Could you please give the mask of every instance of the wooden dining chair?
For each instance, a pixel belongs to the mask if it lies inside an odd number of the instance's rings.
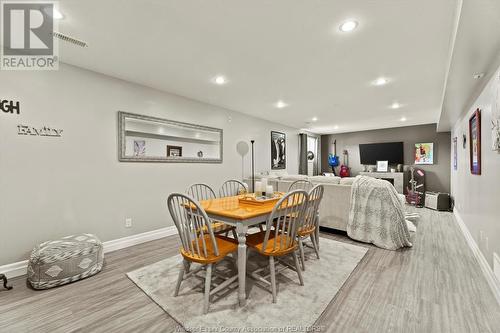
[[[234,179],[230,179],[223,183],[219,191],[219,195],[221,198],[224,197],[236,196],[236,195],[240,194],[240,190],[244,189],[246,194],[248,191],[248,186],[244,183]],[[262,231],[264,230],[263,228],[263,224],[260,224],[256,226]],[[236,232],[233,228],[233,236],[236,240],[237,238]]]
[[[209,200],[216,199],[216,195],[214,190],[208,185],[203,183],[192,184],[187,190],[186,193],[190,196],[198,201]],[[215,234],[223,234],[227,236],[229,235],[229,232],[232,232],[233,238],[237,239],[235,228],[224,223],[219,221],[212,221],[212,228]]]
[[[209,185],[202,183],[197,183],[190,186],[189,186],[186,192],[187,194],[198,201],[215,199],[216,195],[214,191]]]
[[[266,222],[266,230],[253,234],[247,235],[247,246],[258,253],[269,258],[269,267],[270,273],[264,276],[259,275],[265,268],[259,269],[249,274],[255,279],[271,286],[271,290],[274,304],[277,300],[276,289],[276,267],[275,258],[279,259],[290,254],[294,260],[294,266],[283,262],[284,266],[278,273],[287,268],[290,268],[296,271],[299,279],[300,285],[303,285],[303,281],[296,251],[298,246],[297,232],[301,221],[304,207],[307,202],[308,195],[306,191],[300,190],[295,190],[287,194],[277,202]],[[265,279],[270,275],[270,281]]]
[[[313,183],[308,180],[296,180],[289,185],[288,192],[290,192],[298,189],[307,191],[308,192],[314,187]]]
[[[320,258],[319,253],[319,207],[323,197],[324,189],[323,185],[317,185],[311,189],[308,196],[308,200],[305,206],[304,213],[302,216],[302,220],[297,232],[302,270],[305,270],[305,259],[304,250],[305,240],[309,237],[311,240],[312,247],[314,250],[318,259]]]
[[[221,187],[219,191],[219,197],[224,197],[235,196],[241,193],[239,192],[244,189],[246,193],[248,190],[247,186],[243,183],[237,180],[233,179],[224,182]]]
[[[237,279],[237,274],[229,278],[211,290],[211,285],[212,273],[216,274],[215,265],[221,261],[228,255],[237,251],[238,247],[238,243],[232,239],[220,236],[215,236],[212,227],[211,221],[198,201],[184,194],[178,193],[173,193],[168,198],[167,202],[168,208],[177,229],[181,242],[180,252],[183,258],[183,262],[179,274],[175,290],[174,297],[178,296],[182,281],[191,277],[198,277],[197,273],[204,269],[206,270],[203,309],[204,313],[208,313],[210,296],[227,287]],[[201,264],[196,270],[190,270],[191,263]]]

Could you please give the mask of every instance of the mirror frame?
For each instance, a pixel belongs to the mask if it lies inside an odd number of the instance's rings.
[[[222,129],[205,126],[189,123],[182,122],[160,118],[119,111],[118,114],[118,158],[120,162],[149,162],[172,163],[223,163],[223,131]],[[151,121],[172,125],[176,125],[187,128],[211,131],[220,133],[220,145],[219,143],[220,158],[198,158],[194,157],[192,158],[186,157],[176,158],[144,157],[134,157],[126,156],[126,134],[125,121],[127,118],[138,119],[138,120]]]

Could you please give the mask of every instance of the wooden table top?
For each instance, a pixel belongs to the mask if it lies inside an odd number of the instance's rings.
[[[257,205],[248,204],[240,201],[237,195],[232,197],[227,197],[201,201],[200,203],[207,213],[207,214],[220,216],[237,220],[247,220],[259,216],[269,214],[271,213],[276,202],[265,203]]]

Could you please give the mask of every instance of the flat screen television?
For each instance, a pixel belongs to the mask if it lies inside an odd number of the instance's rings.
[[[390,142],[386,143],[361,144],[359,145],[360,157],[360,163],[363,165],[375,165],[377,161],[389,161],[389,164],[404,164],[404,151],[403,142]]]

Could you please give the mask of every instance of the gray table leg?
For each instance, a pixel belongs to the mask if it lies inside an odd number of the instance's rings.
[[[239,286],[238,297],[240,306],[246,306],[246,259],[247,255],[246,253],[247,249],[246,242],[246,235],[248,227],[241,224],[236,225],[236,233],[237,231],[239,245],[238,246],[238,278]]]

